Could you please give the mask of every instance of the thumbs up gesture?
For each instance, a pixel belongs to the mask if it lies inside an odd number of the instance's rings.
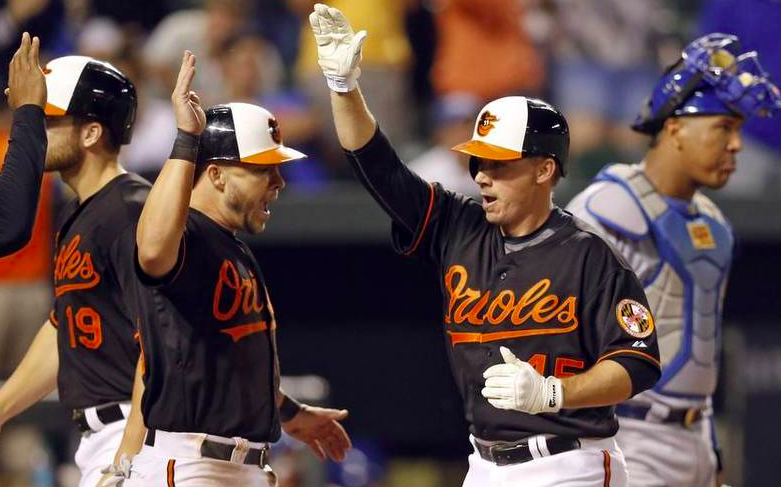
[[[563,388],[560,379],[553,377],[543,377],[528,363],[519,359],[506,347],[499,347],[504,363],[491,366],[484,372],[485,386],[481,392],[491,405],[500,409],[515,410],[531,414],[559,412],[563,404]]]

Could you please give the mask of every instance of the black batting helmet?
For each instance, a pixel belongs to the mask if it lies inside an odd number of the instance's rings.
[[[137,110],[137,97],[134,85],[126,76],[109,63],[83,56],[65,56],[50,61],[44,69],[48,95],[45,111],[46,116],[59,116],[74,115],[96,120],[106,125],[113,140],[120,145],[130,143]]]

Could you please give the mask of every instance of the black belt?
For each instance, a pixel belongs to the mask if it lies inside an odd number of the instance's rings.
[[[518,443],[501,443],[490,445],[483,444],[475,440],[476,449],[482,458],[495,464],[501,466],[523,463],[534,459],[527,441]],[[569,439],[557,437],[546,439],[546,444],[548,452],[553,455],[581,448],[579,439]]]
[[[114,404],[96,408],[95,409],[99,420],[105,425],[110,424],[125,419],[125,417],[119,404]],[[89,432],[95,432],[88,423],[86,418],[85,409],[73,410],[72,419],[82,434]]]
[[[703,418],[703,409],[699,407],[684,409],[671,409],[666,417],[661,417],[657,418],[653,415],[649,417],[650,406],[619,404],[616,410],[616,414],[621,417],[625,417],[634,419],[649,420],[653,421],[655,418],[658,422],[667,423],[678,424],[688,428]]]
[[[226,461],[231,461],[236,445],[225,444],[205,439],[201,446],[200,452],[202,457]],[[260,449],[254,448],[249,448],[242,464],[256,465],[262,467],[268,464],[269,447],[266,446]],[[144,443],[149,446],[154,446],[155,440],[156,430],[149,428]]]

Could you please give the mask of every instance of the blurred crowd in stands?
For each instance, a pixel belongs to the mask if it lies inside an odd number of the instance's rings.
[[[542,97],[558,106],[569,120],[572,139],[571,177],[563,184],[581,184],[608,162],[637,162],[649,143],[628,128],[664,67],[679,57],[681,46],[700,33],[715,31],[737,34],[747,49],[758,49],[764,66],[778,83],[781,78],[781,56],[776,31],[781,17],[780,0],[332,0],[329,4],[342,10],[356,28],[370,32],[363,51],[361,87],[382,127],[412,168],[426,179],[439,181],[451,189],[473,195],[478,190],[468,174],[467,161],[448,148],[470,137],[476,113],[487,100],[513,94]],[[307,18],[315,0],[8,0],[0,3],[0,84],[6,85],[8,63],[24,30],[41,37],[43,62],[62,55],[79,54],[109,61],[134,80],[140,97],[133,142],[120,153],[124,167],[153,180],[170,153],[176,130],[169,98],[184,48],[198,56],[196,88],[205,106],[237,100],[263,105],[278,116],[285,143],[310,155],[307,163],[285,167],[289,191],[326,192],[333,181],[353,180],[334,133],[326,84],[323,80]],[[56,203],[69,197],[53,176],[46,176],[34,241],[20,253],[0,260],[0,380],[12,372],[48,313],[52,232]],[[781,117],[747,123],[739,170],[725,191],[738,198],[755,198],[781,190]],[[0,442],[0,486],[55,485],[48,467],[31,480],[31,467],[58,464],[58,448],[43,451],[35,429],[3,430]],[[0,112],[0,162],[7,146],[10,117],[4,100]],[[19,469],[26,472],[17,485],[12,474]]]
[[[571,124],[574,178],[590,178],[606,161],[633,161],[641,154],[646,143],[627,128],[663,67],[677,57],[684,42],[700,32],[716,30],[739,34],[746,48],[759,50],[768,72],[781,79],[781,56],[770,31],[774,23],[762,19],[778,18],[778,2],[769,0],[703,0],[699,2],[642,0],[332,0],[355,24],[371,33],[363,54],[361,85],[385,131],[411,163],[426,176],[444,178],[467,191],[474,190],[463,165],[454,167],[445,147],[467,135],[477,109],[489,99],[512,94],[535,95],[550,100],[564,112]],[[291,166],[287,176],[292,191],[316,191],[327,187],[330,181],[352,178],[333,134],[327,90],[319,70],[307,18],[314,0],[138,0],[130,3],[107,0],[8,0],[0,15],[1,79],[23,29],[41,36],[45,59],[77,53],[110,61],[135,81],[141,97],[133,142],[121,153],[125,167],[153,179],[168,155],[175,131],[168,98],[183,49],[190,49],[198,56],[199,72],[195,86],[206,105],[242,100],[264,105],[278,116],[287,144],[301,148],[310,155],[310,163]],[[781,124],[761,121],[746,128],[756,145],[751,156],[767,162],[762,172],[776,172]],[[754,196],[768,180],[760,176],[757,181],[733,184],[736,190]]]

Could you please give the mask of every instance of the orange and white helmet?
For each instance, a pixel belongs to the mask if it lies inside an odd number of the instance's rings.
[[[279,125],[272,113],[260,106],[244,103],[229,103],[209,108],[206,112],[206,126],[200,137],[197,164],[203,164],[213,161],[232,161],[260,165],[274,165],[306,157],[306,155],[283,144]]]
[[[114,141],[120,145],[130,143],[137,111],[137,97],[134,85],[125,75],[109,63],[84,56],[65,56],[50,61],[44,69],[47,91],[47,103],[44,110],[46,115],[52,117],[73,115],[96,120],[106,125]]]
[[[473,177],[477,174],[477,157],[492,160],[514,160],[529,156],[545,156],[553,158],[559,167],[562,176],[566,176],[566,171],[569,147],[569,131],[567,122],[562,113],[550,104],[542,100],[520,96],[510,96],[491,101],[481,110],[476,120],[472,139],[455,146],[452,150],[473,156],[470,160],[470,171]]]

